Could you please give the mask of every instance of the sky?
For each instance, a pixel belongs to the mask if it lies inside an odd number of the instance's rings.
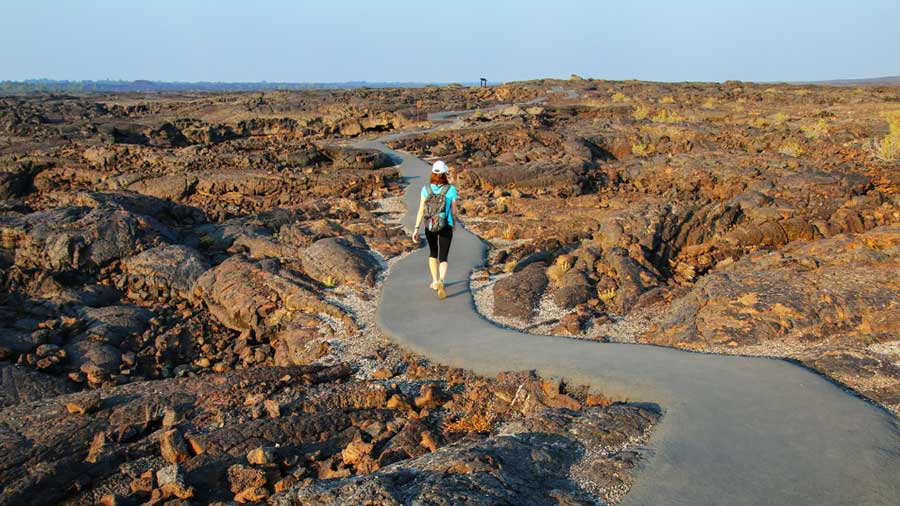
[[[666,1],[540,0],[403,0],[399,1],[283,0],[0,0],[0,81],[39,78],[79,80],[107,79],[176,81],[369,82],[471,82],[483,77],[494,82],[577,75],[602,79],[634,79],[664,81],[803,81],[900,75],[900,0],[722,0]]]

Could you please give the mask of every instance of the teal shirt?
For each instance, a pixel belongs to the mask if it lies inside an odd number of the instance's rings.
[[[447,224],[450,226],[454,225],[451,209],[452,202],[458,197],[457,188],[451,184],[445,195],[446,205]],[[427,198],[430,193],[427,188],[427,186],[423,186],[421,192],[421,198]],[[435,193],[439,192],[441,187],[440,185],[431,184],[430,186]]]

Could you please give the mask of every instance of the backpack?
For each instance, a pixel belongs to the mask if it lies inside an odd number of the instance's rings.
[[[439,191],[436,194],[430,184],[427,186],[429,194],[426,199],[424,216],[425,224],[425,229],[430,232],[437,232],[444,228],[447,224],[446,203],[446,194],[450,187],[449,185],[442,185]]]

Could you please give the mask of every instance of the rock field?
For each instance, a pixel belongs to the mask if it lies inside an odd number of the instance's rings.
[[[400,350],[376,330],[373,313],[382,280],[392,261],[414,247],[396,221],[401,183],[392,160],[378,152],[341,147],[346,140],[429,126],[415,117],[417,100],[425,112],[492,107],[496,103],[523,102],[546,93],[545,83],[524,83],[486,89],[442,88],[207,94],[0,96],[0,432],[2,505],[375,504],[456,504],[465,497],[471,504],[614,504],[627,491],[644,442],[662,410],[648,405],[613,403],[581,387],[518,370],[489,379],[434,364]],[[564,181],[585,170],[559,166],[522,173],[523,182]],[[478,185],[502,184],[484,172]],[[560,297],[584,298],[578,289]]]
[[[493,245],[488,266],[473,276],[481,312],[500,323],[530,331],[605,340],[651,343],[700,351],[790,357],[896,412],[900,412],[900,191],[900,161],[883,148],[900,134],[900,87],[846,87],[755,84],[738,82],[673,84],[582,80],[555,84],[577,92],[577,99],[558,95],[542,104],[482,111],[447,129],[403,139],[392,146],[429,159],[440,158],[459,168],[466,224]]]

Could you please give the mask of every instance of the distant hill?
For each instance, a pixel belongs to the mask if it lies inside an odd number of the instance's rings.
[[[877,85],[881,86],[890,85],[900,85],[900,76],[889,76],[883,77],[861,79],[844,79],[808,82],[802,84],[815,84],[841,86],[872,86]]]
[[[70,93],[86,92],[115,93],[140,92],[182,92],[197,91],[202,92],[294,90],[371,88],[402,87],[411,88],[447,84],[451,83],[382,82],[350,81],[346,82],[316,83],[263,82],[169,82],[144,80],[128,81],[117,80],[81,81],[38,79],[19,81],[0,81],[0,93],[20,93],[43,92]],[[466,85],[472,85],[475,83],[462,83]]]

